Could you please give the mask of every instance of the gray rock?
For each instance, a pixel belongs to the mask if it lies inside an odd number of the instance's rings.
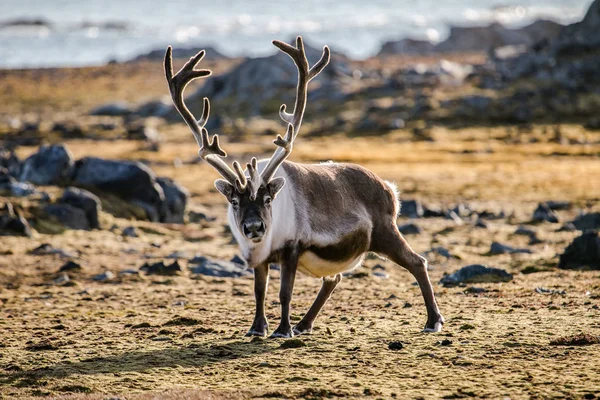
[[[20,176],[21,162],[18,157],[14,152],[14,150],[5,148],[6,147],[0,147],[0,168],[6,168],[8,175],[16,178]]]
[[[92,229],[96,229],[100,228],[98,216],[101,209],[101,202],[97,196],[86,190],[73,187],[68,187],[64,192],[60,200],[61,203],[68,204],[84,211],[87,219],[89,228]]]
[[[531,250],[527,249],[514,248],[497,242],[493,242],[489,251],[489,255],[512,254],[531,254],[532,252]]]
[[[47,243],[44,243],[28,252],[32,255],[59,255],[66,258],[73,258],[77,255],[69,252],[59,248],[56,248],[51,245]]]
[[[413,235],[420,234],[422,231],[420,227],[413,223],[409,223],[402,225],[398,226],[399,231],[404,235]]]
[[[596,270],[600,270],[600,238],[598,232],[593,231],[589,231],[574,239],[572,243],[568,245],[564,252],[560,257],[558,267],[561,269],[571,269],[588,268]]]
[[[181,267],[178,261],[174,261],[171,265],[166,265],[162,262],[152,263],[153,264],[146,263],[140,267],[140,270],[143,271],[149,275],[158,275],[171,276],[180,274],[182,271]]]
[[[545,203],[540,203],[536,209],[533,214],[533,221],[541,222],[545,221],[553,223],[558,223],[559,221],[558,217],[550,207]]]
[[[127,139],[132,140],[141,140],[150,142],[155,143],[160,143],[163,139],[162,135],[153,127],[149,126],[144,123],[135,123],[127,126]]]
[[[64,273],[59,274],[52,282],[52,284],[57,285],[64,285],[71,281],[69,275],[63,272]]]
[[[555,201],[549,200],[551,201],[546,201],[545,203],[550,209],[554,211],[561,210],[566,210],[570,209],[572,205],[569,201]]]
[[[376,56],[399,55],[405,54],[410,55],[426,55],[435,52],[435,45],[429,41],[425,40],[420,40],[408,38],[406,38],[396,41],[390,41],[383,43],[380,50]]]
[[[474,227],[478,228],[487,229],[488,227],[487,223],[481,219],[479,217],[474,225]]]
[[[0,235],[18,235],[30,237],[32,236],[32,231],[30,226],[26,219],[21,214],[19,210],[15,211],[11,203],[6,201],[0,210]]]
[[[82,269],[81,265],[73,261],[67,261],[65,264],[60,267],[59,272],[76,271],[78,271]]]
[[[291,96],[296,85],[297,71],[295,66],[288,56],[277,51],[273,56],[253,58],[247,59],[230,71],[223,75],[213,76],[205,80],[204,86],[198,91],[187,98],[186,103],[190,109],[201,109],[204,96],[210,98],[212,103],[225,102],[230,109],[247,109],[251,115],[260,113],[262,104],[275,98],[281,98],[281,93],[287,93]],[[344,79],[351,79],[352,71],[344,57],[333,52],[329,65],[316,77],[308,94],[310,107],[311,101],[322,98],[339,100],[343,95]],[[321,56],[323,50],[313,48],[305,42],[305,50],[308,59],[312,66]],[[173,107],[166,118],[171,121],[178,122],[182,119]],[[328,88],[320,91],[319,86]]]
[[[451,27],[449,36],[447,39],[436,46],[435,50],[443,52],[476,51],[487,51],[493,48],[512,45],[532,45],[543,39],[557,37],[563,26],[552,21],[540,20],[527,26],[517,29],[509,29],[497,23],[494,23],[487,26],[463,27]]]
[[[174,59],[181,58],[189,59],[191,57],[195,55],[201,50],[205,50],[205,60],[221,60],[229,58],[211,46],[202,46],[198,45],[193,47],[174,47],[172,50],[172,55]],[[132,59],[130,62],[143,61],[163,61],[165,56],[165,48],[159,48],[143,54],[141,54]]]
[[[93,188],[114,194],[123,199],[128,200],[144,209],[149,220],[153,222],[162,222],[167,219],[168,207],[163,190],[157,182],[154,173],[147,167],[139,162],[106,160],[94,157],[87,157],[77,161],[75,168],[75,172],[72,184],[80,187]]]
[[[432,248],[430,252],[436,253],[437,254],[448,259],[453,258],[455,258],[455,256],[451,254],[449,250],[443,247],[440,246]]]
[[[444,276],[440,281],[441,284],[446,287],[453,287],[461,284],[482,283],[489,283],[508,282],[513,280],[513,275],[501,269],[488,267],[484,265],[475,264],[464,267],[452,274]]]
[[[572,223],[574,227],[578,230],[582,231],[591,230],[600,230],[600,212],[593,212],[595,213],[590,213],[579,215]]]
[[[229,261],[232,263],[244,266],[246,265],[246,261],[244,259],[237,255],[236,255]]]
[[[515,230],[514,234],[516,235],[527,236],[532,237],[530,236],[534,236],[538,233],[532,229],[528,228],[524,226],[520,226]]]
[[[136,228],[132,226],[130,226],[125,228],[124,228],[122,232],[122,236],[127,237],[139,237],[138,232]]]
[[[401,215],[411,218],[418,218],[423,217],[424,211],[423,207],[419,201],[413,200],[403,200],[401,203]]]
[[[79,208],[66,204],[57,203],[47,205],[44,209],[45,213],[54,217],[64,226],[71,229],[82,230],[89,230],[90,226],[85,211]]]
[[[132,111],[130,107],[127,103],[123,102],[116,102],[112,103],[108,103],[95,108],[90,111],[90,115],[101,116],[124,116],[128,115],[132,113]]]
[[[72,155],[66,146],[62,144],[57,145],[41,146],[38,152],[27,158],[24,162],[21,169],[20,180],[30,182],[36,185],[60,185],[68,183],[70,181],[74,171],[74,161]]]
[[[155,179],[162,189],[164,193],[167,205],[167,214],[163,222],[176,223],[184,223],[184,218],[189,195],[188,190],[168,177],[160,177]]]
[[[135,110],[135,114],[139,116],[144,118],[151,117],[158,117],[163,118],[171,111],[172,107],[172,101],[169,97],[166,97],[148,102],[141,105]]]
[[[236,263],[213,259],[208,258],[203,256],[199,256],[189,260],[189,269],[192,274],[197,274],[218,277],[238,277],[250,275],[250,272],[243,266]]]
[[[108,281],[114,278],[116,276],[110,271],[106,271],[100,274],[92,276],[92,280],[100,282],[103,282]]]

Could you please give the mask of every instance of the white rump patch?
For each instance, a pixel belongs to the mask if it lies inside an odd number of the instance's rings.
[[[401,206],[399,198],[400,192],[395,182],[388,181],[384,181],[392,191],[394,195],[395,201],[395,210],[396,210],[395,214],[396,218],[398,216],[400,212]]]

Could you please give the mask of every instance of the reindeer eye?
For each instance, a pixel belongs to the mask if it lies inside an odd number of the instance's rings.
[[[231,201],[231,205],[235,208],[236,206],[237,208],[239,204],[237,200],[233,199]]]
[[[273,200],[269,197],[265,197],[264,201],[265,205],[270,205],[272,201]]]

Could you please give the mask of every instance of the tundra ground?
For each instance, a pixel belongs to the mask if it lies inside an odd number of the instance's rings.
[[[176,225],[124,220],[103,211],[101,231],[69,231],[56,235],[37,234],[32,238],[0,236],[0,398],[52,397],[74,399],[104,399],[112,395],[127,399],[358,398],[600,398],[600,343],[600,271],[558,271],[558,256],[578,233],[557,230],[581,211],[599,211],[600,133],[586,131],[577,123],[560,124],[563,140],[555,143],[550,128],[539,123],[517,133],[515,127],[432,127],[432,141],[414,141],[409,131],[398,130],[381,137],[349,138],[340,135],[312,138],[299,137],[291,160],[305,162],[332,160],[359,163],[398,185],[403,199],[416,199],[431,207],[450,208],[461,202],[478,211],[505,212],[504,218],[486,220],[487,228],[474,227],[475,219],[458,223],[446,218],[415,219],[423,233],[406,236],[416,251],[428,257],[439,306],[447,321],[441,334],[420,333],[426,319],[422,296],[409,273],[387,261],[370,257],[363,266],[344,279],[317,320],[313,334],[286,341],[244,338],[255,311],[251,277],[226,279],[191,276],[185,261],[195,254],[228,259],[238,252],[225,228],[225,200],[212,188],[216,173],[203,163],[193,163],[197,149],[190,132],[181,124],[160,128],[166,139],[156,153],[137,141],[64,140],[77,158],[87,155],[144,160],[159,174],[172,177],[191,191],[190,209],[203,212],[216,220]],[[513,272],[514,281],[445,288],[438,283],[443,274],[476,262]],[[252,155],[269,155],[272,137],[250,133],[222,145],[232,156],[245,160]],[[145,262],[163,260],[178,251],[184,272],[178,276],[120,275],[120,270],[137,269]],[[299,275],[294,293],[292,319],[299,320],[317,294],[320,281]],[[537,203],[548,200],[570,201],[570,209],[558,212],[561,224],[530,222]],[[274,269],[266,303],[271,332],[278,325],[278,271]],[[60,267],[71,258],[83,266],[80,272],[71,272],[68,285],[52,284]],[[531,250],[531,254],[487,255],[493,241]],[[74,96],[47,95],[64,99],[48,108],[65,112],[86,89],[73,86]],[[28,254],[43,242],[76,256]],[[101,99],[107,99],[112,85],[104,86],[100,72],[97,79],[87,76]],[[520,224],[536,230],[540,243],[529,244],[529,238],[513,234]],[[23,82],[40,78],[25,74],[5,77],[4,83],[19,81],[14,93],[21,93]],[[584,345],[557,345],[554,340],[585,334]],[[108,269],[117,277],[102,284],[91,277]],[[47,114],[38,97],[33,96],[29,110]],[[120,235],[126,226],[135,226],[141,234],[137,238]],[[28,111],[4,104],[4,114]],[[19,147],[19,156],[26,156],[38,147]],[[431,250],[442,247],[450,253],[450,259]],[[390,342],[402,342],[402,349],[390,350]],[[399,224],[411,222],[401,215]]]

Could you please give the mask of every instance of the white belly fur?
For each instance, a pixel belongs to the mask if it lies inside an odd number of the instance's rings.
[[[307,251],[300,256],[298,263],[298,270],[311,276],[319,278],[333,276],[337,274],[349,271],[361,265],[364,258],[364,254],[349,260],[332,262],[320,258],[312,252]]]

